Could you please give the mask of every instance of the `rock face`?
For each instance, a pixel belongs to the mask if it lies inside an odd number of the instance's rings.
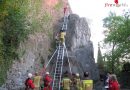
[[[87,22],[85,18],[80,18],[78,15],[72,14],[69,17],[68,28],[66,38],[66,47],[68,48],[69,56],[72,68],[72,72],[75,73],[80,73],[81,77],[83,77],[83,72],[88,71],[90,74],[90,76],[95,82],[99,80],[99,73],[97,67],[95,63],[94,56],[93,44],[92,41],[90,41],[91,34],[90,29]],[[65,66],[66,69],[69,66]],[[98,89],[96,90],[100,90],[102,89]],[[65,68],[64,71],[66,70]]]
[[[69,50],[69,54],[72,60],[73,59],[75,60],[71,62],[75,62],[74,61],[76,62],[80,65],[74,68],[71,69],[75,72],[83,73],[85,71],[89,71],[91,73],[91,77],[95,80],[99,79],[98,78],[98,70],[95,68],[97,68],[95,63],[94,56],[93,44],[90,40],[91,34],[88,24],[85,18],[81,18],[77,15],[73,14],[72,13],[69,17],[68,29],[67,32],[66,41],[66,45]],[[80,71],[78,70],[81,69]]]
[[[21,52],[21,57],[19,61],[17,61],[13,62],[13,64],[12,69],[11,67],[7,74],[7,79],[6,83],[3,87],[7,88],[7,90],[19,90],[19,89],[24,87],[24,84],[25,80],[27,77],[28,72],[32,73],[33,75],[36,72],[40,72],[42,69],[43,68],[41,63],[46,63],[50,44],[50,42],[47,36],[43,34],[39,33],[32,35],[29,36],[28,40],[27,40],[21,44],[20,43],[19,52]]]
[[[81,18],[77,15],[71,14],[69,17],[68,29],[67,34],[67,45],[72,51],[78,48],[80,48],[88,45],[90,42],[91,33],[86,20],[85,18]],[[93,46],[92,47],[93,49]]]

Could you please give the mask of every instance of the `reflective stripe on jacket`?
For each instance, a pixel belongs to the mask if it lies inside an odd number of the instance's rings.
[[[71,80],[68,78],[64,78],[62,82],[63,84],[63,89],[70,90]]]
[[[82,87],[83,85],[83,90],[93,90],[93,80],[83,80],[83,82],[82,80],[83,84]]]
[[[35,76],[34,79],[34,83],[35,87],[40,87],[40,84],[41,76]]]

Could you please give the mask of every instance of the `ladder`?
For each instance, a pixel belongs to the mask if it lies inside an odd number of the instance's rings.
[[[68,18],[68,16],[64,16],[64,21],[62,26],[62,30],[65,30],[66,32],[67,28]]]
[[[63,65],[64,53],[64,49],[65,49],[64,45],[62,45],[59,43],[58,49],[58,53],[57,58],[55,70],[53,80],[52,90],[60,90],[61,83],[62,71]]]

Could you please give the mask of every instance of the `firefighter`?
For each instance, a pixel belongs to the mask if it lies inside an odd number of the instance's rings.
[[[71,82],[70,78],[69,77],[67,70],[64,75],[64,77],[62,81],[63,90],[70,90]]]
[[[89,78],[89,73],[88,72],[84,72],[84,80],[82,80],[82,90],[93,90],[93,80]]]
[[[75,82],[76,90],[81,90],[81,83],[79,73],[76,73],[76,77]]]
[[[36,72],[35,75],[34,80],[35,90],[39,90],[40,89],[41,79],[42,78],[39,74],[38,76],[38,72]]]
[[[63,46],[65,43],[65,38],[66,34],[65,30],[60,30],[60,41]]]
[[[30,78],[32,78],[32,74],[30,73],[28,73],[28,77],[25,82],[25,90],[34,90],[35,86],[32,79]]]
[[[50,75],[49,76],[49,72],[46,72],[46,74],[44,80],[44,89],[42,90],[52,90],[51,83],[52,83],[52,79]]]

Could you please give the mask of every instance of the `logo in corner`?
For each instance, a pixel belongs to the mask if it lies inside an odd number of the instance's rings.
[[[118,0],[114,0],[115,3],[118,4]]]
[[[126,3],[119,3],[119,0],[114,0],[114,2],[112,3],[107,3],[109,2],[105,3],[105,7],[128,7],[128,4]]]

